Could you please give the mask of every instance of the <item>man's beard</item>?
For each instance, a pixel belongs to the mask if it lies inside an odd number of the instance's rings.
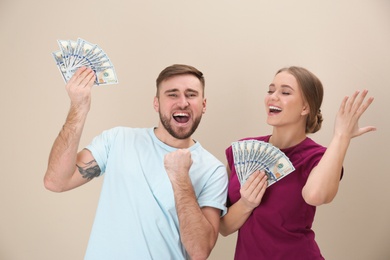
[[[189,131],[185,132],[185,130],[183,129],[179,129],[176,131],[171,127],[170,122],[170,118],[168,118],[161,114],[161,112],[159,112],[161,122],[164,127],[168,132],[171,135],[175,138],[178,139],[186,139],[190,137],[194,133],[198,126],[201,120],[202,115],[195,119],[195,120],[192,125],[192,126]]]

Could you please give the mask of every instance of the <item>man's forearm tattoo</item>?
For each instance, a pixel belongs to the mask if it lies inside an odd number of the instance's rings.
[[[100,167],[98,165],[95,160],[92,160],[92,161],[85,163],[84,162],[84,166],[76,165],[79,171],[83,178],[86,178],[90,180],[100,175],[101,171]]]

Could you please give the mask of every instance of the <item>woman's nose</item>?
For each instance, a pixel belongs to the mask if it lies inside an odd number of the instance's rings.
[[[277,92],[276,91],[272,93],[269,95],[269,98],[272,100],[277,100],[278,98]]]

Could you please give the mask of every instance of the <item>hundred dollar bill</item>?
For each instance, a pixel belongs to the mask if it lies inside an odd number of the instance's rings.
[[[277,178],[268,182],[268,186],[269,186],[278,181],[289,174],[295,170],[294,166],[292,164],[285,154],[284,156],[281,156],[273,165],[270,170],[274,175]]]
[[[114,66],[106,53],[96,44],[91,43],[79,37],[77,41],[69,40],[57,40],[60,50],[52,53],[53,56],[65,82],[67,82],[79,68],[85,66],[91,68],[95,72],[96,76],[95,85],[108,84],[117,84],[118,81]]]
[[[268,178],[268,187],[282,178],[294,171],[295,169],[288,157],[279,149],[271,144],[266,142],[255,140],[243,140],[243,141],[232,142],[233,159],[236,172],[241,185],[243,185],[250,175],[257,170],[264,170]]]
[[[114,84],[118,83],[117,77],[113,66],[109,67],[105,67],[104,69],[97,69],[96,72],[96,83],[99,85],[110,84]]]

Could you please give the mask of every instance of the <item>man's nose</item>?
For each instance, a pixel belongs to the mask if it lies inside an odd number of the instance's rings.
[[[185,107],[189,106],[189,103],[186,97],[184,96],[182,96],[178,102],[178,105],[181,107]]]

